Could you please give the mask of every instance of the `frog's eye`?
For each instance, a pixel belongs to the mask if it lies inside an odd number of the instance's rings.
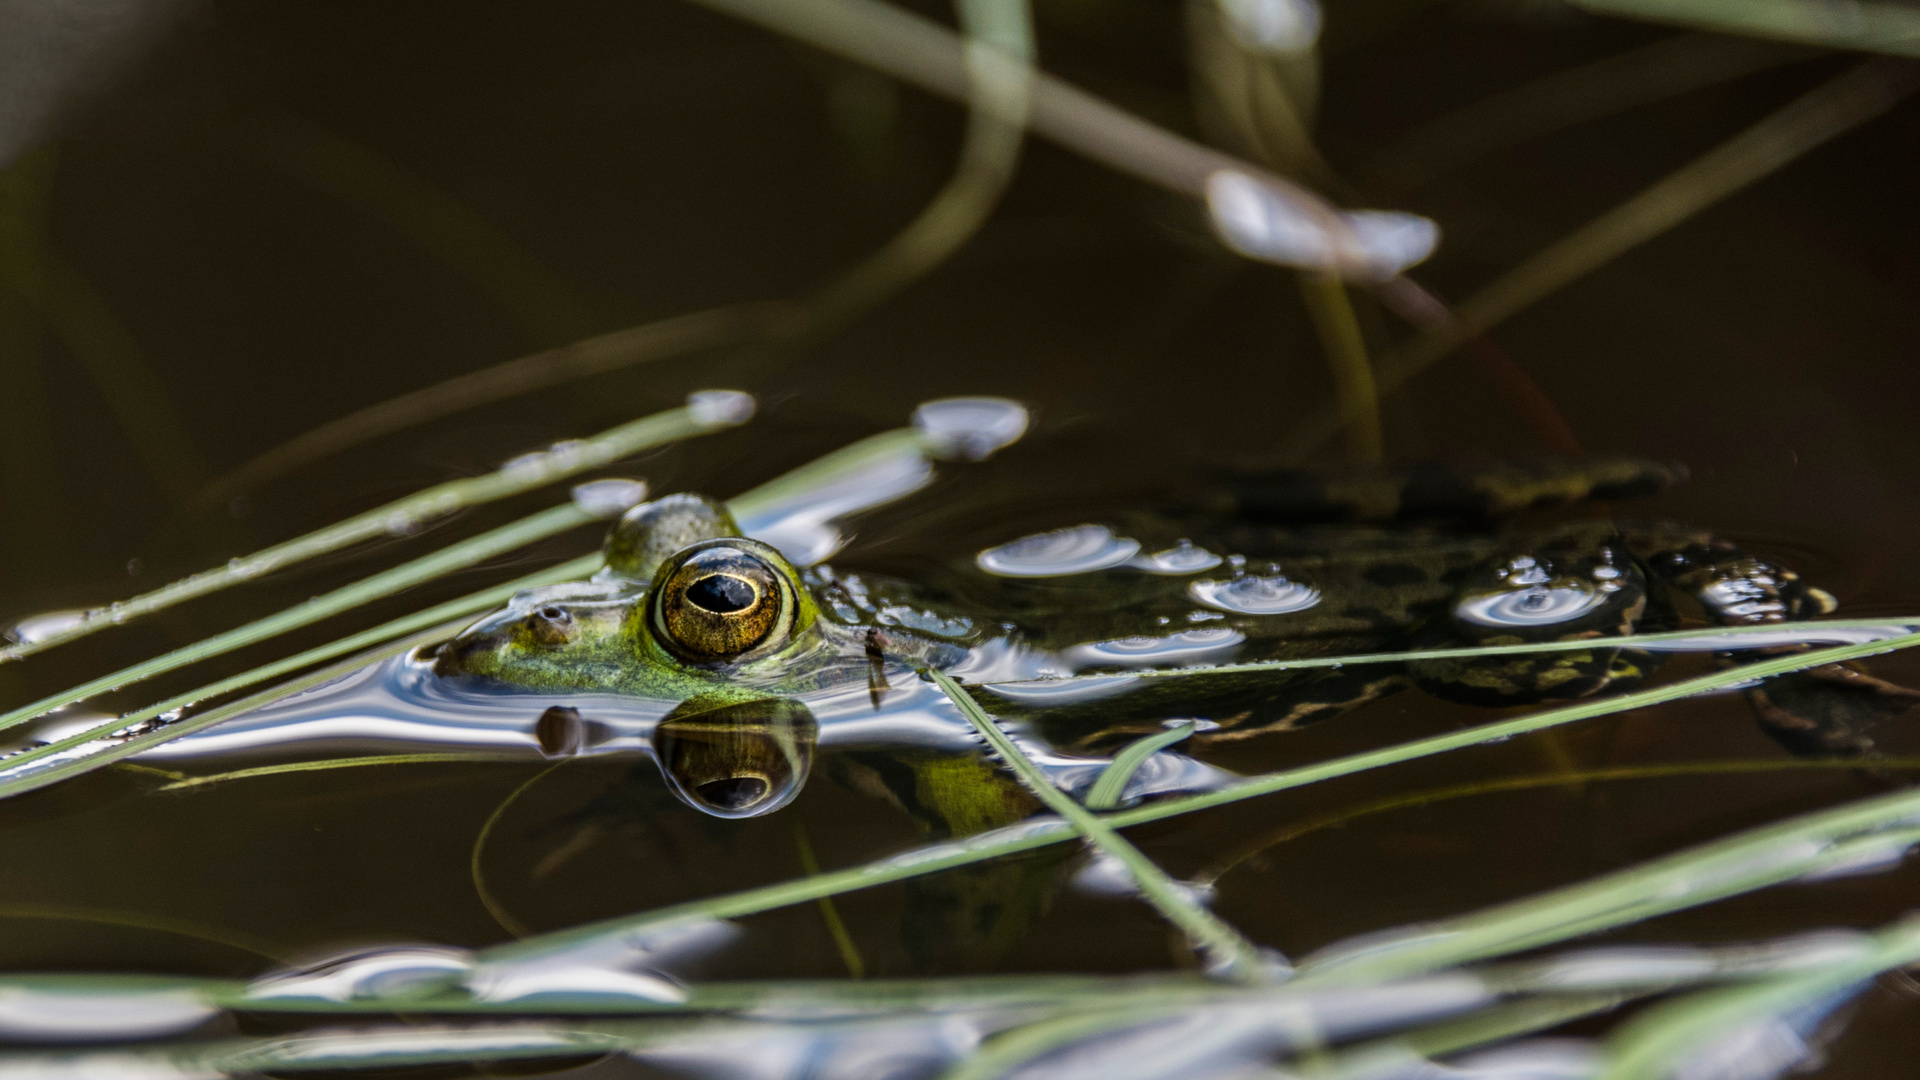
[[[727,662],[763,645],[784,640],[791,629],[796,606],[793,588],[770,559],[753,550],[762,546],[751,541],[725,540],[699,545],[664,565],[656,582],[653,604],[654,631],[669,650],[693,662]]]

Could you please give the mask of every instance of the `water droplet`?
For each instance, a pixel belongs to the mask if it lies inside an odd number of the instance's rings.
[[[1236,42],[1248,50],[1282,56],[1298,55],[1312,49],[1317,42],[1322,27],[1322,11],[1316,0],[1219,0],[1219,7]]]
[[[1171,575],[1179,575],[1198,572],[1211,569],[1222,564],[1222,557],[1204,548],[1195,546],[1188,540],[1182,539],[1172,548],[1151,554],[1137,556],[1130,565],[1151,573]]]
[[[1018,403],[1002,397],[943,398],[924,403],[915,410],[911,423],[927,442],[929,452],[945,460],[979,461],[1022,437],[1029,423],[1029,413]]]
[[[733,390],[702,390],[689,394],[686,407],[694,422],[703,426],[717,427],[743,424],[754,415],[757,403],[751,394]]]
[[[1227,581],[1203,580],[1190,583],[1188,593],[1195,601],[1218,610],[1247,615],[1276,615],[1308,610],[1321,602],[1321,593],[1310,586],[1292,581],[1283,575],[1276,574],[1271,576],[1249,575]]]
[[[645,500],[648,493],[648,486],[642,481],[629,479],[609,478],[576,485],[571,492],[571,498],[580,508],[596,517],[608,519],[616,517]]]
[[[1048,577],[1080,574],[1124,565],[1139,553],[1140,544],[1134,540],[1116,536],[1103,525],[1082,525],[1028,536],[981,552],[976,558],[977,566],[990,573],[1007,577]]]
[[[1439,230],[1430,219],[1395,211],[1333,211],[1336,221],[1301,199],[1248,174],[1225,169],[1210,175],[1206,184],[1208,206],[1216,233],[1229,248],[1251,258],[1292,266],[1326,270],[1339,269],[1341,244],[1349,241],[1366,270],[1377,277],[1386,278],[1427,258],[1438,244]],[[1344,226],[1345,237],[1334,231]]]
[[[34,615],[21,619],[6,631],[7,640],[23,644],[34,643],[74,628],[88,621],[90,613],[80,610],[61,610]]]

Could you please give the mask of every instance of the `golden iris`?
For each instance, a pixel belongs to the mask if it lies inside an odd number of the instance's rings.
[[[730,661],[781,636],[792,617],[794,602],[786,583],[767,561],[750,552],[740,540],[699,545],[666,565],[655,592],[655,628],[664,644],[682,657],[696,662]]]

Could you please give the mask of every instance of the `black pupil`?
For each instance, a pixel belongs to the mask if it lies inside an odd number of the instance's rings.
[[[687,587],[685,594],[687,601],[707,611],[718,614],[727,614],[747,609],[753,605],[757,597],[753,585],[742,579],[727,575],[715,574],[700,579]]]

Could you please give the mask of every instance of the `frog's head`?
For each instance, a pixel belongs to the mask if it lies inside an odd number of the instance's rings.
[[[817,608],[794,567],[773,547],[742,536],[723,504],[695,495],[676,495],[634,507],[613,528],[606,543],[607,567],[591,581],[527,590],[441,647],[434,660],[439,674],[478,676],[523,689],[597,691],[658,699],[672,705],[703,694],[741,701],[785,692],[787,681],[817,666],[825,643]]]

